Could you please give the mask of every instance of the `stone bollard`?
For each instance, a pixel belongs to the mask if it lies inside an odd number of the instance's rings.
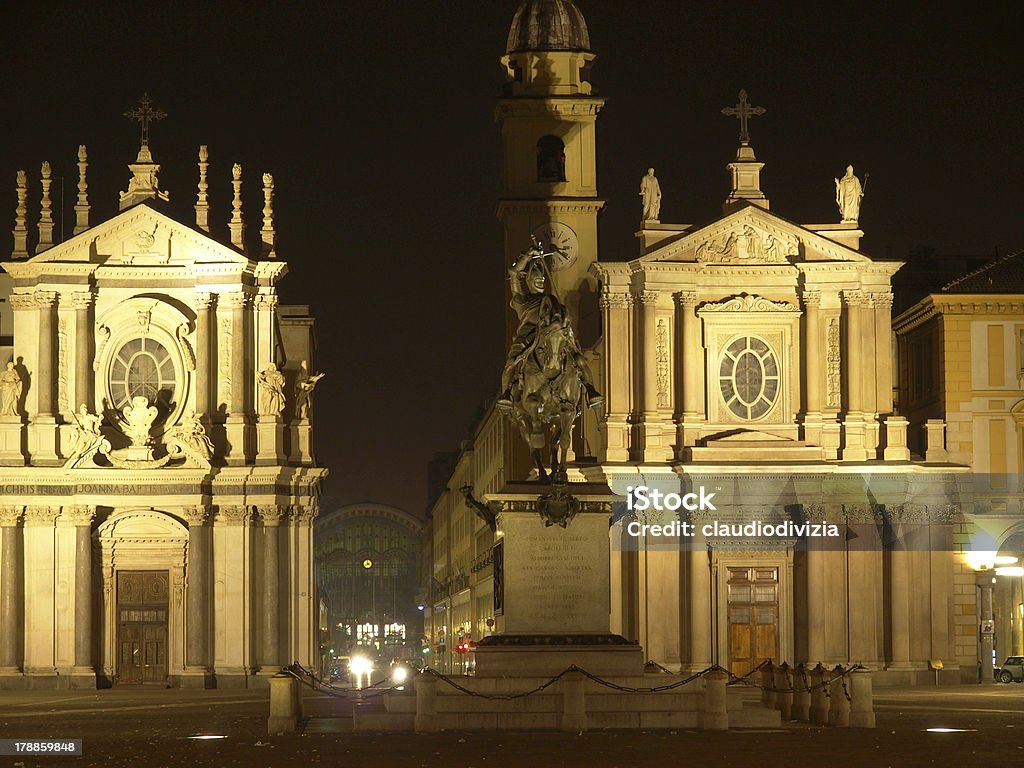
[[[415,678],[414,683],[416,694],[416,711],[414,721],[414,732],[419,733],[435,732],[439,730],[436,715],[436,688],[438,680],[436,676],[426,672],[422,672]]]
[[[873,690],[872,675],[869,670],[859,669],[851,673],[849,681],[852,704],[849,720],[850,727],[869,728],[877,727],[873,708]]]
[[[587,717],[585,703],[585,678],[581,673],[574,671],[566,674],[559,682],[562,693],[563,708],[560,724],[560,730],[569,732],[578,732],[587,730]]]
[[[810,722],[827,726],[829,722],[829,698],[824,683],[828,673],[820,663],[811,671],[811,682],[812,686],[810,716]]]
[[[833,726],[848,727],[850,723],[850,703],[847,699],[844,689],[844,681],[841,675],[844,669],[838,664],[831,673],[832,681],[829,688],[829,701],[828,724]]]
[[[726,672],[720,669],[716,669],[704,675],[705,688],[704,699],[703,726],[704,730],[727,730],[729,723],[727,704],[726,684],[728,680],[728,676]]]
[[[267,725],[268,733],[273,735],[296,732],[302,709],[299,705],[298,682],[293,676],[285,672],[281,672],[269,678],[270,694],[270,710]]]
[[[811,698],[811,694],[808,689],[809,678],[803,663],[801,663],[793,670],[793,686],[796,690],[793,695],[792,715],[792,719],[803,722],[810,722]]]
[[[792,681],[787,662],[783,662],[776,670],[775,676],[776,700],[783,721],[788,721],[792,719],[793,694],[791,690],[792,686]]]
[[[775,686],[774,675],[774,666],[770,659],[764,668],[761,671],[761,681],[762,693],[761,697],[762,705],[768,708],[773,709],[777,707],[777,698],[774,690]]]

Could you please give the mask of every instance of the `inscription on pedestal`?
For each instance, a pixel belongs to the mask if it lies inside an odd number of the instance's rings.
[[[566,634],[596,632],[607,633],[609,626],[608,518],[606,514],[578,514],[567,528],[547,527],[535,512],[506,512],[501,513],[500,528],[503,534],[504,610],[502,631],[506,633],[539,633]]]

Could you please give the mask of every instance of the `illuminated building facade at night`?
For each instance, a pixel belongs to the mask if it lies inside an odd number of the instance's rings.
[[[263,176],[263,218],[258,247],[246,239],[241,201],[242,167],[207,183],[207,147],[200,148],[195,221],[171,218],[144,128],[157,114],[142,100],[143,140],[116,215],[102,222],[90,221],[86,147],[79,148],[74,234],[54,243],[49,164],[42,166],[42,215],[31,233],[26,218],[28,190],[36,207],[38,182],[19,172],[14,251],[6,263],[1,322],[5,345],[0,462],[0,688],[90,687],[147,683],[188,687],[253,687],[291,661],[317,666],[317,604],[313,576],[312,525],[324,472],[312,459],[309,412],[294,406],[313,362],[313,321],[306,306],[280,306],[277,287],[288,266],[275,252],[272,177]],[[207,189],[231,183],[234,196],[227,243],[210,232],[223,226],[210,216]]]
[[[328,604],[330,639],[335,656],[347,656],[360,651],[383,660],[421,656],[422,614],[417,600],[422,550],[423,522],[408,513],[392,506],[370,502],[362,502],[320,512],[314,527],[314,549],[317,583]]]
[[[897,410],[894,401],[911,364],[895,347],[891,280],[903,263],[877,259],[859,249],[863,233],[847,190],[835,223],[798,224],[772,210],[746,122],[758,113],[743,94],[728,114],[742,118],[739,147],[725,167],[729,183],[720,218],[699,225],[643,220],[633,244],[598,257],[595,222],[603,201],[597,196],[595,124],[603,102],[589,82],[593,55],[583,16],[570,0],[528,0],[514,16],[505,57],[506,83],[496,111],[504,140],[505,180],[498,213],[505,227],[505,264],[512,264],[532,233],[558,252],[552,260],[553,284],[570,309],[605,399],[603,410],[589,413],[574,438],[575,479],[608,483],[617,494],[642,483],[675,493],[710,485],[717,490],[722,520],[781,519],[848,524],[868,533],[858,544],[806,550],[782,540],[761,545],[699,539],[680,549],[647,538],[625,547],[612,528],[611,630],[643,645],[646,657],[674,670],[698,671],[716,662],[741,674],[766,658],[792,663],[865,663],[882,684],[935,682],[932,662],[941,661],[944,682],[977,681],[986,640],[978,636],[986,595],[965,552],[981,548],[972,495],[972,468],[997,465],[1018,472],[1020,379],[1005,373],[998,409],[995,444],[1008,447],[985,460],[956,449],[967,418],[936,401],[927,408]],[[481,500],[529,472],[515,429],[492,407],[461,451],[448,486],[431,500],[428,634],[439,666],[457,671],[468,666],[450,638],[478,639],[489,632],[501,603],[493,576],[493,533],[463,502],[459,489],[467,483]],[[956,363],[961,371],[994,365],[982,346]],[[1015,306],[999,323],[1006,351],[1017,333],[1010,321]],[[959,376],[948,363],[930,373],[939,379]],[[856,182],[851,168],[836,188]],[[1008,350],[999,370],[1012,368]]]

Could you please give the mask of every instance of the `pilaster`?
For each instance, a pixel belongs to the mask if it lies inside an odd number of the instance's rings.
[[[22,663],[24,630],[22,574],[23,562],[21,522],[23,518],[24,506],[0,506],[0,625],[3,629],[0,633],[0,689],[20,687],[22,683]]]
[[[703,425],[706,421],[705,396],[705,352],[701,330],[701,320],[695,312],[698,300],[696,292],[684,291],[675,294],[677,317],[681,318],[677,323],[677,328],[681,326],[681,344],[677,344],[677,354],[676,369],[682,368],[682,412],[679,419],[681,430],[677,430],[677,440],[680,447],[693,447],[700,437]]]
[[[211,511],[205,506],[190,506],[181,510],[181,516],[188,524],[188,541],[186,563],[185,592],[186,614],[185,629],[186,635],[185,670],[181,678],[181,687],[194,688],[212,687],[213,682],[209,660],[211,600],[210,578],[211,568],[210,524]]]
[[[631,311],[631,297],[629,293],[605,288],[600,301],[604,322],[605,353],[604,358],[604,390],[605,400],[604,417],[599,425],[603,433],[606,461],[626,461],[629,457],[629,418],[632,407],[631,371],[633,363]]]
[[[213,524],[213,579],[214,669],[219,687],[246,687],[248,679],[254,670],[253,655],[252,615],[253,595],[252,509],[243,505],[226,505],[218,508]]]
[[[32,417],[29,430],[29,448],[33,465],[54,466],[61,463],[57,452],[58,438],[57,422],[55,416],[55,399],[57,382],[56,363],[56,310],[58,295],[55,291],[36,291],[34,295],[38,313],[37,359],[32,382],[37,391],[36,410]]]

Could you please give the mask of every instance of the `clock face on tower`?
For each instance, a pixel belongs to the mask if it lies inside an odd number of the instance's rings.
[[[556,272],[568,268],[576,261],[579,251],[579,244],[577,234],[568,226],[559,222],[548,222],[537,228],[533,234],[541,243],[545,250],[554,252],[551,258],[551,269]]]

